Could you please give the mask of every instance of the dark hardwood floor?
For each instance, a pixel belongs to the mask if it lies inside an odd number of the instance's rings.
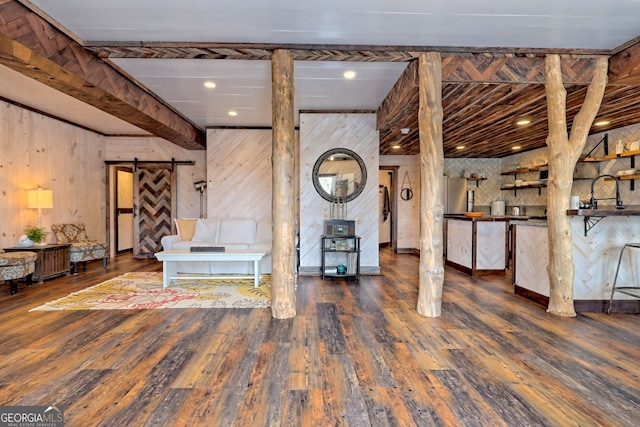
[[[392,254],[385,248],[381,252],[381,276],[363,276],[359,284],[340,280],[323,282],[317,277],[300,277],[297,293],[297,317],[289,320],[273,320],[268,309],[172,309],[160,310],[28,312],[33,307],[128,271],[161,271],[159,262],[134,260],[129,253],[110,260],[107,273],[102,273],[101,262],[90,263],[86,272],[27,287],[21,282],[18,295],[10,295],[8,285],[0,288],[0,405],[63,405],[66,426],[387,426],[533,426],[637,426],[640,422],[640,315],[596,313],[561,319],[547,314],[542,307],[515,295],[507,279],[499,276],[473,278],[447,268],[441,318],[423,318],[416,313],[418,257]]]

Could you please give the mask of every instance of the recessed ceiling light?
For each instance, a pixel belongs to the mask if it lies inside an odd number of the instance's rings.
[[[529,119],[521,119],[517,121],[516,124],[522,126],[522,125],[526,125],[531,123],[531,120]]]
[[[205,87],[209,89],[212,89],[216,87],[216,84],[214,82],[210,81],[206,81],[204,84]]]
[[[594,123],[595,126],[604,126],[610,124],[610,121],[606,120],[602,120]]]
[[[402,147],[399,145],[393,145],[392,148],[395,149],[399,149]]]
[[[238,115],[238,113],[237,112],[232,110],[233,111],[229,111],[228,114],[229,116],[233,116],[234,117]]]
[[[401,130],[400,130],[403,135],[407,135],[410,131],[412,129],[408,128],[401,128]]]
[[[457,150],[461,150],[465,148],[465,146],[464,146],[460,145],[462,146],[457,146],[456,148]]]
[[[521,146],[514,146],[513,145],[512,150],[517,150],[521,149]]]
[[[343,77],[346,79],[351,79],[355,78],[356,74],[355,71],[349,70],[344,72]]]

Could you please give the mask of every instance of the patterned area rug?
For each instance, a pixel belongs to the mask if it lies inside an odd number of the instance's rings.
[[[162,272],[135,272],[126,274],[73,293],[67,296],[35,308],[29,311],[66,310],[140,309],[191,308],[267,308],[271,306],[271,276],[266,274],[262,276],[260,286],[254,288],[252,279],[230,278],[220,279],[174,280],[168,288],[162,288]]]

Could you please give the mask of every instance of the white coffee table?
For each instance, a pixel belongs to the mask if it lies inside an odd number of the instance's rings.
[[[207,261],[211,262],[252,261],[254,264],[254,271],[253,275],[232,275],[232,277],[243,278],[254,278],[254,287],[258,287],[260,283],[260,262],[267,253],[258,251],[229,250],[222,252],[191,252],[188,250],[167,250],[155,254],[156,258],[163,262],[163,288],[168,287],[172,279],[191,279],[224,278],[230,277],[230,275],[221,276],[211,275],[178,275],[177,266],[179,262],[184,262]]]

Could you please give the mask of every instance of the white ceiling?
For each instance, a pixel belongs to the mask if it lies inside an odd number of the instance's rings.
[[[83,41],[154,41],[366,45],[563,48],[610,50],[640,35],[640,0],[446,0],[183,0],[179,2],[163,0],[32,0],[34,4]],[[114,59],[115,63],[199,126],[271,126],[271,92],[270,63],[266,61],[183,59]],[[403,70],[406,64],[388,63],[318,62],[295,62],[295,108],[305,110],[376,110]],[[28,80],[0,86],[0,95],[28,105],[32,102],[15,93],[38,93],[39,108],[48,112],[49,104],[58,102],[56,94],[32,88]],[[69,108],[71,119],[95,128],[102,127],[103,119],[89,117],[90,108]],[[115,119],[107,133],[133,133],[132,126]],[[356,71],[356,79],[346,81],[341,75],[347,70]],[[205,80],[213,80],[217,86],[213,91],[202,87]],[[0,67],[0,78],[10,74],[4,67]],[[229,117],[228,110],[236,110],[239,116]]]

